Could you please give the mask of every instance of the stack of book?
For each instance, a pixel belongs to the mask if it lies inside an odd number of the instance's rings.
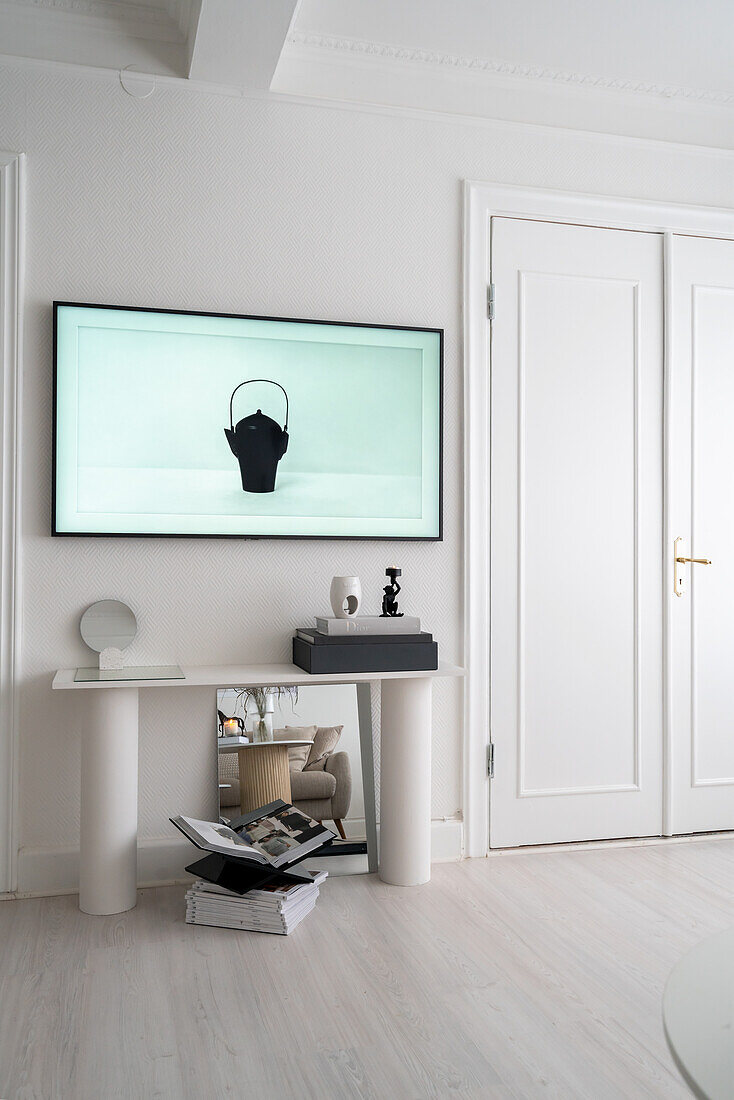
[[[209,822],[181,816],[169,819],[195,846],[208,854],[185,868],[198,879],[187,894],[186,922],[191,923],[287,934],[313,909],[318,895],[318,886],[326,877],[326,872],[310,872],[296,865],[337,838],[337,834],[284,801],[279,800],[230,821]]]
[[[326,871],[314,871],[311,883],[266,886],[260,889],[254,889],[243,895],[201,880],[196,881],[186,895],[186,923],[287,935],[313,910],[319,895],[318,885],[328,876]]]
[[[293,663],[311,674],[434,670],[438,668],[438,647],[431,634],[421,630],[420,618],[414,616],[402,615],[397,617],[381,616],[356,616],[352,618],[317,618],[315,628],[305,627],[298,629],[293,639]]]

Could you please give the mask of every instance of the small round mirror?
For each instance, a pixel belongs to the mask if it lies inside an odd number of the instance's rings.
[[[127,648],[135,638],[137,631],[137,623],[133,611],[124,603],[114,600],[104,600],[91,605],[83,614],[80,621],[80,632],[83,640],[90,649],[99,652],[111,647],[120,650]]]

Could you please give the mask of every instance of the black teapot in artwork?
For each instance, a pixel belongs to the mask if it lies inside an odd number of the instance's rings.
[[[255,493],[269,493],[274,491],[278,464],[288,448],[288,397],[286,391],[279,383],[266,379],[252,379],[240,383],[233,392],[230,399],[230,428],[224,429],[228,443],[239,464],[243,491]],[[280,388],[284,394],[286,405],[286,414],[283,428],[272,418],[262,413],[260,409],[239,421],[235,428],[233,420],[233,401],[236,393],[241,387],[253,382],[267,382]]]

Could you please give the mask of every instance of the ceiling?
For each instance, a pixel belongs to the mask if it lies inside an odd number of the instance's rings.
[[[0,0],[0,54],[120,70],[128,66],[142,71],[171,76],[185,76],[189,20],[195,7],[194,0],[160,0],[156,3],[136,0]]]
[[[508,0],[233,0],[0,0],[0,54],[140,73],[231,88],[518,121],[635,133],[731,145],[734,138],[734,2],[728,0]]]

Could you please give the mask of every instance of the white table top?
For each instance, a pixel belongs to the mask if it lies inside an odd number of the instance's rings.
[[[734,1094],[734,929],[729,929],[704,940],[685,955],[673,969],[666,984],[663,1000],[663,1019],[666,1038],[677,1066],[694,1095],[703,1100],[729,1100]]]
[[[312,745],[314,741],[308,740],[287,740],[275,739],[271,741],[249,742],[243,738],[237,738],[219,738],[218,750],[220,753],[237,752],[241,749],[251,748],[268,747],[275,745],[290,746]]]
[[[328,684],[337,683],[346,684],[389,679],[416,679],[464,676],[464,668],[440,663],[438,670],[328,674],[310,674],[292,664],[233,665],[215,666],[181,666],[184,674],[184,679],[74,681],[76,669],[63,669],[56,672],[52,686],[56,690],[107,690],[111,688],[179,688],[208,686],[215,687],[245,687],[250,686]]]

